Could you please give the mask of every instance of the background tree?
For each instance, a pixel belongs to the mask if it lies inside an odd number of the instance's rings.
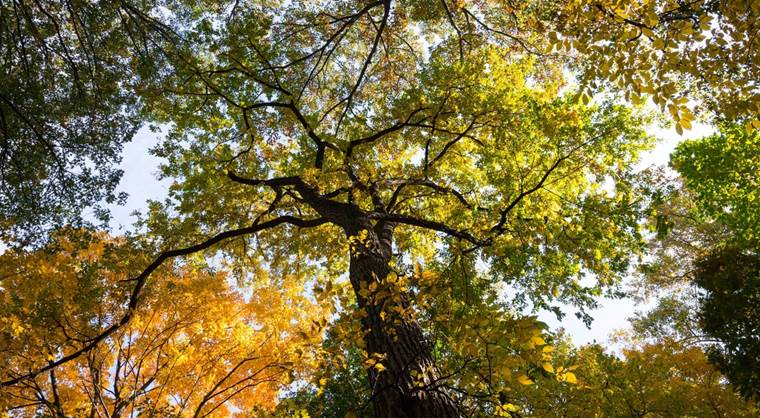
[[[139,308],[130,322],[104,340],[94,349],[66,364],[0,392],[0,408],[20,417],[51,416],[230,416],[252,409],[271,410],[276,404],[278,393],[306,370],[318,367],[320,335],[310,325],[312,321],[322,321],[326,313],[294,291],[293,282],[282,283],[271,278],[260,281],[254,296],[248,299],[232,288],[225,274],[213,271],[197,261],[160,270],[156,276],[162,278],[146,288]],[[20,375],[41,363],[51,363],[68,354],[70,348],[89,341],[115,314],[114,307],[123,307],[125,283],[133,263],[142,261],[124,240],[72,230],[65,234],[58,234],[51,246],[32,253],[7,253],[2,256],[2,308],[0,312],[3,379]]]
[[[760,203],[758,203],[758,192],[760,184],[760,176],[757,169],[760,164],[760,133],[730,124],[721,127],[720,133],[697,140],[682,142],[672,156],[672,164],[682,177],[686,187],[696,195],[696,210],[705,220],[716,222],[730,229],[730,235],[725,241],[748,247],[756,247],[760,238]]]
[[[670,340],[662,340],[656,343],[638,343],[628,339],[621,354],[610,354],[601,345],[593,344],[575,348],[566,344],[558,344],[554,356],[555,367],[572,368],[577,380],[577,385],[549,380],[541,384],[516,388],[515,398],[521,407],[519,413],[523,416],[624,416],[641,417],[696,416],[704,417],[715,416],[749,417],[758,414],[757,406],[740,398],[731,387],[725,384],[725,379],[708,361],[703,351],[697,347],[688,347]]]
[[[758,180],[756,167],[760,161],[757,144],[757,133],[734,125],[725,125],[719,134],[680,144],[672,158],[672,164],[681,175],[683,183],[654,187],[666,197],[656,204],[656,214],[653,220],[659,226],[660,234],[654,242],[654,261],[644,268],[644,288],[668,289],[670,293],[654,310],[636,320],[633,325],[653,339],[674,338],[683,343],[698,345],[710,351],[710,358],[747,398],[757,397],[757,381],[752,364],[758,362],[757,302],[758,275],[757,228],[758,204],[755,197]]]
[[[699,300],[699,312],[700,324],[704,332],[721,342],[710,347],[710,358],[729,378],[740,390],[745,397],[760,399],[760,375],[757,371],[760,366],[760,310],[757,305],[760,300],[760,258],[757,253],[735,248],[720,249],[697,262],[694,282],[704,290]]]
[[[95,3],[87,1],[0,1],[0,156],[0,236],[4,242],[22,246],[43,243],[50,229],[66,224],[86,224],[81,212],[93,208],[95,215],[88,218],[105,221],[109,218],[105,205],[121,202],[126,197],[115,189],[122,174],[118,167],[123,145],[131,140],[142,121],[137,113],[139,101],[133,88],[142,76],[150,78],[162,59],[149,40],[161,27],[147,14],[154,4],[146,1],[139,8],[127,2],[104,1]]]

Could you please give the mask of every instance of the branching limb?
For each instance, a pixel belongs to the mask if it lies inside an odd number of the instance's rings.
[[[315,131],[297,106],[291,101],[285,102],[272,101],[268,102],[258,102],[244,107],[245,110],[270,107],[289,109],[294,115],[309,137],[317,145],[317,153],[315,161],[315,167],[321,169],[323,165],[325,149],[328,148],[332,149],[336,151],[340,151],[338,147],[330,142],[322,139]]]
[[[453,237],[467,241],[478,246],[486,246],[491,243],[491,239],[480,239],[465,231],[458,230],[449,226],[444,223],[415,217],[401,214],[380,212],[373,212],[368,214],[370,219],[414,226],[436,231],[441,232]]]
[[[396,123],[386,128],[364,137],[350,141],[346,151],[346,161],[351,157],[354,148],[360,145],[371,143],[376,141],[390,134],[411,126],[418,126],[429,118],[427,117],[423,117],[413,122],[411,121],[414,116],[428,108],[421,107],[412,111],[403,122]]]
[[[453,188],[442,186],[428,179],[409,179],[408,180],[390,181],[385,183],[389,185],[395,185],[397,186],[392,195],[387,206],[389,211],[394,208],[403,189],[410,186],[420,186],[429,188],[443,194],[450,194],[454,196],[466,207],[470,209],[474,207],[464,196],[461,192]]]
[[[521,46],[525,51],[533,55],[542,56],[546,55],[538,50],[534,47],[528,44],[523,40],[516,36],[510,34],[504,31],[491,27],[487,23],[465,8],[462,9],[464,13],[471,18],[481,26],[487,31],[493,33],[503,36],[515,42]]]
[[[561,156],[549,167],[538,182],[532,187],[521,191],[505,208],[500,211],[500,218],[497,224],[490,228],[492,232],[500,233],[504,232],[504,227],[506,223],[509,212],[527,196],[536,192],[543,187],[547,180],[556,169],[560,166],[562,162],[570,158],[576,152],[588,145],[602,138],[611,133],[611,131],[607,131],[595,136],[588,140],[577,145]]]

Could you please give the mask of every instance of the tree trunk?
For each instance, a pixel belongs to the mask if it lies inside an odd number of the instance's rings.
[[[382,281],[393,271],[390,266],[392,226],[383,231],[375,231],[369,227],[366,239],[352,249],[350,265],[350,280],[356,294],[359,305],[367,314],[362,321],[367,352],[371,360],[375,354],[383,367],[370,367],[368,372],[372,392],[374,409],[377,417],[406,417],[410,418],[435,417],[460,417],[458,409],[444,388],[436,387],[438,374],[429,344],[425,339],[420,326],[413,320],[394,313],[394,305],[403,308],[408,304],[405,294],[395,300],[380,293],[366,294],[374,281],[376,289],[383,289]],[[424,385],[415,384],[412,375],[424,376]],[[377,232],[383,235],[379,238]]]
[[[299,180],[290,179],[301,196],[322,216],[342,228],[352,241],[349,275],[359,306],[366,314],[362,319],[362,325],[366,350],[370,359],[380,356],[382,368],[370,367],[368,371],[374,409],[377,417],[424,418],[438,417],[453,418],[460,416],[456,403],[449,397],[445,388],[439,387],[438,374],[430,345],[425,339],[419,324],[412,319],[398,314],[398,308],[406,308],[408,298],[402,293],[401,298],[375,297],[367,293],[372,286],[376,296],[381,293],[381,285],[392,271],[390,266],[394,225],[388,222],[379,222],[374,225],[366,214],[355,204],[330,200],[319,194],[318,190]],[[377,207],[384,207],[375,194],[372,199]],[[413,375],[418,375],[417,382],[424,381],[422,385],[416,384]]]

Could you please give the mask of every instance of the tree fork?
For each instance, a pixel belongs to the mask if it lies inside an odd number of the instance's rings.
[[[351,242],[349,277],[360,308],[366,314],[361,320],[368,357],[378,359],[384,369],[370,367],[368,371],[373,403],[376,416],[414,418],[433,417],[452,418],[460,416],[456,403],[442,388],[436,387],[439,376],[430,345],[426,340],[418,323],[402,316],[388,315],[396,307],[403,309],[409,306],[405,295],[401,293],[399,301],[386,296],[378,300],[365,293],[374,282],[377,289],[393,271],[391,267],[393,233],[395,225],[395,219],[383,219],[364,212],[355,204],[335,201],[327,198],[299,177],[284,177],[265,180],[247,179],[228,171],[227,176],[235,182],[256,186],[265,185],[275,188],[291,186],[300,194],[304,201],[325,219],[342,228]],[[418,375],[417,382],[422,378],[423,385],[416,384],[412,376],[413,370]],[[401,217],[399,221],[409,223],[408,219]],[[380,355],[382,360],[372,355]]]

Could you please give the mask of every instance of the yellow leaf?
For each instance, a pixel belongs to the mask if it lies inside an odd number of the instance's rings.
[[[533,344],[538,345],[544,345],[546,344],[544,339],[542,337],[538,336],[532,336],[530,340]]]
[[[529,377],[523,374],[522,374],[517,377],[517,380],[520,384],[525,385],[530,385],[534,383]]]
[[[570,372],[568,372],[564,374],[563,379],[567,382],[573,384],[577,384],[577,379],[574,373]]]
[[[686,119],[690,121],[692,121],[696,119],[695,115],[688,109],[688,108],[684,107],[681,110],[681,117],[682,119]]]
[[[552,365],[549,363],[544,363],[543,362],[542,367],[546,372],[550,373],[554,373],[554,369]]]
[[[683,129],[687,130],[691,130],[692,128],[691,122],[687,119],[681,119],[679,122],[679,123]]]
[[[511,412],[517,412],[519,408],[513,404],[509,403],[508,403],[501,406],[504,410]]]
[[[374,367],[378,372],[382,372],[387,369],[380,363],[376,363],[374,366]]]

